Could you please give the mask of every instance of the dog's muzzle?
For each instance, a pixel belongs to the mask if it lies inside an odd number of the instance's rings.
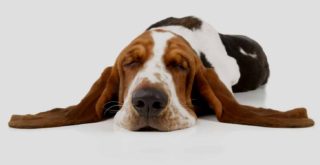
[[[139,114],[140,116],[145,117],[154,117],[156,116],[166,108],[168,103],[168,98],[167,94],[163,91],[159,89],[155,88],[140,88],[133,92],[132,97],[132,104],[135,109]]]

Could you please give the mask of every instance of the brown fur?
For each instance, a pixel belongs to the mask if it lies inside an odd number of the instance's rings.
[[[197,57],[194,51],[186,40],[179,36],[178,36],[168,41],[168,46],[164,56],[164,62],[172,76],[176,88],[176,92],[178,96],[180,102],[184,107],[190,114],[195,116],[194,112],[191,98],[192,86],[194,79],[196,67],[196,63]],[[177,69],[176,67],[183,67]]]
[[[217,115],[218,120],[222,122],[252,125],[260,126],[273,127],[308,127],[314,125],[314,121],[307,117],[307,113],[305,108],[296,108],[292,110],[284,112],[279,111],[271,109],[259,108],[243,105],[238,103],[233,96],[220,80],[214,70],[212,69],[201,67],[199,70],[197,84],[199,87],[204,89],[199,91],[204,99],[205,99],[214,110]]]
[[[60,126],[77,124],[94,122],[102,120],[100,116],[96,113],[95,106],[97,102],[100,98],[103,90],[109,88],[113,84],[111,76],[112,72],[114,71],[112,67],[107,67],[101,75],[101,76],[93,85],[87,95],[83,98],[79,104],[65,108],[56,108],[52,110],[45,112],[40,113],[33,115],[13,115],[9,123],[9,127],[20,128],[36,128],[53,127]]]
[[[286,112],[282,112],[270,109],[256,108],[239,104],[233,96],[219,79],[213,68],[206,68],[187,42],[178,36],[168,41],[168,46],[164,56],[164,62],[168,70],[172,75],[173,79],[179,99],[182,105],[192,114],[198,113],[207,110],[203,109],[196,109],[192,104],[192,99],[200,99],[207,103],[210,110],[214,111],[219,121],[223,122],[272,127],[308,127],[314,124],[313,120],[307,118],[306,108],[297,108]],[[135,76],[152,54],[153,41],[151,39],[150,32],[145,32],[136,39],[123,50],[117,59],[113,67],[106,68],[99,79],[94,84],[88,93],[79,104],[65,108],[58,108],[33,115],[13,115],[9,123],[9,127],[20,128],[35,128],[52,127],[86,123],[95,122],[103,120],[103,115],[104,105],[111,101],[116,101],[122,104],[127,93],[129,85]],[[152,121],[160,127],[162,126],[161,130],[172,130],[175,126],[170,117],[174,111],[165,110],[159,117],[163,120],[156,119]],[[132,120],[132,127],[138,125],[142,122],[137,113],[133,113],[129,120]],[[194,96],[199,98],[192,98]],[[168,123],[169,119],[171,123]]]

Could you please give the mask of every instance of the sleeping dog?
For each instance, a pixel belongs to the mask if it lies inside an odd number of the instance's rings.
[[[309,119],[305,108],[297,108],[286,112],[270,109],[252,107],[238,103],[232,93],[253,90],[267,83],[270,71],[266,56],[260,45],[255,41],[245,36],[220,34],[210,25],[195,17],[175,18],[171,17],[158,22],[152,25],[144,32],[132,41],[120,54],[112,67],[107,67],[103,72],[100,77],[93,85],[86,96],[78,104],[65,108],[58,108],[33,115],[13,115],[9,123],[9,127],[20,128],[35,128],[52,127],[97,122],[113,116],[116,125],[131,130],[138,130],[146,128],[151,128],[162,131],[169,131],[187,128],[196,124],[197,115],[214,113],[220,122],[272,127],[308,127],[314,125],[313,120]]]

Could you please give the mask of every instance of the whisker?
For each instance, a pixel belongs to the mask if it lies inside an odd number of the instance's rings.
[[[108,112],[112,114],[118,112],[120,110],[109,110]]]
[[[104,111],[107,111],[111,109],[112,108],[119,106],[119,107],[122,106],[123,106],[123,104],[119,104],[119,102],[115,101],[109,101],[111,102],[106,102],[108,103],[104,104],[104,109],[107,109]]]
[[[108,115],[117,113],[118,112],[120,108],[114,109],[112,108],[118,107],[122,107],[122,105],[113,105],[109,107],[105,110],[104,111],[104,116],[108,116]]]
[[[109,107],[107,107],[109,108],[105,110],[107,111],[113,108],[118,107],[122,107],[122,105],[113,105]]]
[[[120,103],[118,101],[108,101],[110,102],[106,102],[109,103],[113,102]]]
[[[110,101],[104,104],[104,106],[107,106],[109,104],[115,104],[116,103],[118,105],[124,105],[117,101]]]

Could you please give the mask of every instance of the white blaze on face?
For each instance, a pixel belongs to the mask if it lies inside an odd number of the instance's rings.
[[[167,32],[158,32],[154,31],[150,33],[154,41],[153,55],[151,57],[144,65],[144,66],[143,70],[138,73],[137,78],[146,78],[152,83],[160,83],[158,82],[169,84],[167,83],[172,83],[172,79],[170,74],[167,71],[163,61],[163,56],[167,47],[167,41],[174,37],[175,36],[171,33]]]
[[[196,118],[189,113],[181,104],[178,98],[172,76],[167,70],[163,58],[164,54],[167,47],[168,40],[176,36],[169,32],[163,32],[151,31],[151,35],[154,42],[153,53],[148,60],[144,65],[141,71],[139,71],[133,80],[128,90],[128,93],[124,101],[124,104],[121,110],[116,114],[115,119],[119,121],[121,120],[125,120],[126,113],[130,113],[128,109],[133,108],[128,105],[131,105],[132,93],[136,88],[143,80],[147,80],[151,83],[159,83],[163,86],[165,91],[169,95],[168,109],[174,111],[172,117],[176,120],[181,120],[176,123],[182,123],[189,126],[189,127],[195,124]]]
[[[125,104],[129,101],[131,100],[131,95],[132,93],[141,82],[146,79],[147,80],[151,83],[162,83],[163,87],[168,87],[170,83],[173,85],[172,77],[171,76],[167,71],[163,62],[163,56],[165,52],[167,45],[167,41],[173,37],[175,36],[171,33],[167,32],[160,32],[152,31],[151,35],[154,41],[153,53],[146,63],[144,65],[142,69],[137,74],[133,80],[128,90],[128,95],[127,95],[125,100]]]

